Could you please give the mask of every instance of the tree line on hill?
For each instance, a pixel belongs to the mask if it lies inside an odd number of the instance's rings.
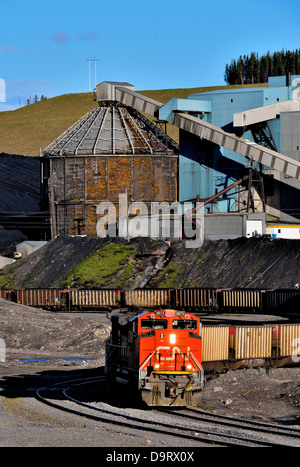
[[[240,56],[237,60],[233,59],[230,64],[226,64],[224,76],[225,81],[228,85],[247,84],[264,83],[268,82],[268,77],[277,76],[284,76],[289,74],[294,75],[300,74],[300,49],[296,49],[295,51],[284,50],[275,52],[272,55],[268,50],[267,54],[258,57],[258,53],[253,52],[249,55]]]
[[[29,105],[33,103],[35,103],[39,101],[39,99],[37,95],[35,95],[35,96],[32,100],[31,96],[26,100],[26,104]],[[46,100],[47,98],[47,97],[43,95],[40,97],[40,101]]]

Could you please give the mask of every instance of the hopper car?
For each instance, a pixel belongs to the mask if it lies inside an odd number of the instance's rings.
[[[188,289],[146,289],[126,290],[104,289],[87,290],[71,289],[36,289],[14,290],[0,290],[0,297],[13,302],[35,307],[57,310],[112,310],[124,307],[135,308],[170,308],[192,312],[227,313],[237,312],[246,313],[277,314],[297,314],[300,310],[300,289],[268,289],[264,290],[258,289],[228,289],[206,288],[190,288]]]

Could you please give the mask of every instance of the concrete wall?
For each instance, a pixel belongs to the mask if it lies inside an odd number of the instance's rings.
[[[248,215],[242,214],[213,214],[205,215],[204,222],[204,230],[205,240],[235,239],[242,237],[252,237],[255,231],[259,234],[265,234],[265,215],[263,214],[252,214]]]

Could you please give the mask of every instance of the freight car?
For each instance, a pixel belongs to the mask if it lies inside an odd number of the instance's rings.
[[[165,309],[163,310],[148,310],[138,314],[132,313],[119,313],[111,314],[112,329],[111,336],[106,345],[106,371],[107,383],[109,388],[118,384],[126,385],[133,391],[137,391],[145,403],[150,406],[178,406],[197,405],[204,382],[204,374],[202,366],[202,352],[201,325],[199,317],[184,311]]]
[[[188,288],[186,289],[176,289],[172,290],[172,294],[171,303],[172,307],[177,308],[194,311],[215,311],[218,309],[217,294],[217,290],[210,288]]]
[[[54,289],[0,290],[0,298],[30,306],[58,310],[77,310],[92,309],[112,310],[125,307],[132,308],[149,308],[153,309],[164,308],[171,308],[196,313],[200,312],[223,313],[230,312],[292,315],[300,313],[300,289],[279,289],[271,290],[249,289],[224,289],[202,288],[191,288],[189,289],[148,289],[126,290],[114,290],[102,289],[88,290],[68,289],[64,290]]]
[[[66,309],[67,305],[67,292],[63,290],[57,289],[26,289],[22,290],[18,290],[12,293],[12,299],[17,301],[17,303],[28,306],[33,307],[49,309],[55,309],[59,310]]]
[[[276,313],[277,311],[288,313],[293,313],[300,312],[300,289],[275,289],[273,290],[268,290],[264,293],[262,298],[263,304],[263,310]]]
[[[218,309],[224,312],[238,311],[245,312],[261,312],[263,306],[262,297],[265,292],[264,290],[248,289],[222,289],[216,291],[217,299]]]
[[[94,290],[86,290],[70,289],[66,298],[68,305],[68,309],[73,310],[98,309],[112,310],[118,308],[122,305],[123,295],[123,291],[119,290],[100,289]]]
[[[268,366],[275,367],[300,364],[300,324],[275,324],[277,325],[246,326],[234,326],[230,325],[214,326],[209,326],[203,325],[202,332],[202,363],[205,373],[210,372],[219,372],[231,369],[258,367],[264,367]]]

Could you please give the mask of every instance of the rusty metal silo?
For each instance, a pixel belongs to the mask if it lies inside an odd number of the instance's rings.
[[[122,105],[115,101],[101,102],[101,106],[90,111],[44,150],[41,158],[43,193],[43,202],[49,205],[52,221],[53,235],[83,235],[96,236],[96,227],[97,221],[96,206],[103,201],[109,201],[117,205],[120,194],[127,194],[128,202],[141,201],[147,204],[154,202],[165,202],[172,203],[177,201],[178,148],[176,144],[156,125],[136,110]]]

